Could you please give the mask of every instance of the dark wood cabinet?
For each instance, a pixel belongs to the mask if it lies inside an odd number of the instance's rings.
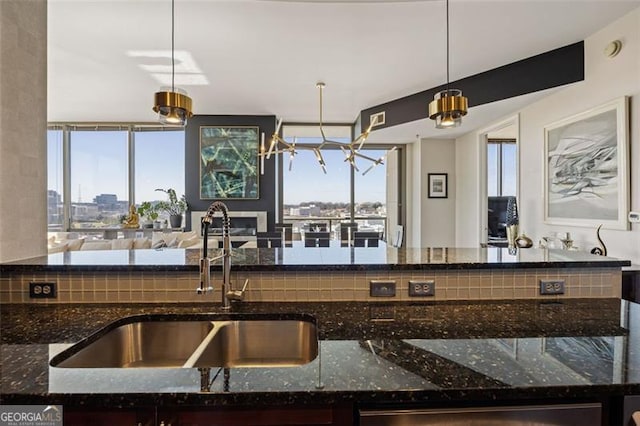
[[[318,406],[277,407],[253,408],[203,408],[199,407],[168,409],[164,408],[158,410],[158,424],[166,426],[287,426],[314,426],[327,425],[344,426],[353,424],[353,410],[352,405],[342,407]]]
[[[135,409],[113,409],[115,410],[64,407],[64,426],[224,426],[345,426],[353,424],[354,416],[352,404],[342,406],[289,406],[267,407],[154,407]]]
[[[153,407],[142,409],[112,409],[108,410],[104,409],[76,408],[65,407],[63,413],[63,425],[68,426],[155,426],[155,408]]]

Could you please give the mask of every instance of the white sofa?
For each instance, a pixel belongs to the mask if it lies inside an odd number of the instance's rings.
[[[78,233],[68,232],[52,232],[48,234],[48,254],[70,251],[113,250],[149,249],[172,248],[202,248],[202,239],[195,230],[189,232],[154,232],[151,238],[144,237],[136,238],[100,239],[78,238]],[[218,247],[218,240],[214,238],[210,238],[208,242],[208,247]]]

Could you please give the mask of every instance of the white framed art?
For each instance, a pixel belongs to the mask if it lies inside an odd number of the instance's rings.
[[[595,227],[602,224],[603,228],[628,230],[627,214],[629,207],[629,163],[628,122],[628,97],[621,97],[611,102],[553,123],[545,127],[544,177],[544,217],[545,223],[557,225]]]

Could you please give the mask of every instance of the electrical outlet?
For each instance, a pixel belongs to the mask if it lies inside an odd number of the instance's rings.
[[[396,293],[396,282],[388,280],[370,280],[370,297],[395,297]]]
[[[565,293],[565,280],[540,280],[540,295],[561,295]]]
[[[55,282],[29,282],[29,298],[57,298],[57,286]]]
[[[408,284],[409,292],[409,297],[430,297],[435,296],[435,280],[421,280],[423,281],[415,280],[409,280]]]

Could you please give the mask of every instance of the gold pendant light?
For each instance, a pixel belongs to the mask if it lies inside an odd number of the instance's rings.
[[[174,30],[175,24],[174,0],[171,0],[172,13],[171,30],[171,49],[172,71],[172,78],[171,91],[160,91],[155,93],[154,98],[154,104],[153,111],[157,112],[159,121],[163,124],[185,126],[188,118],[193,115],[192,110],[192,99],[184,93],[177,92],[175,86],[175,56],[174,52],[175,38]]]
[[[468,104],[467,98],[462,95],[462,91],[458,89],[449,89],[449,0],[446,0],[446,66],[447,82],[446,89],[435,94],[434,99],[429,105],[429,118],[435,120],[437,129],[457,127],[461,125],[462,117],[467,114]]]

